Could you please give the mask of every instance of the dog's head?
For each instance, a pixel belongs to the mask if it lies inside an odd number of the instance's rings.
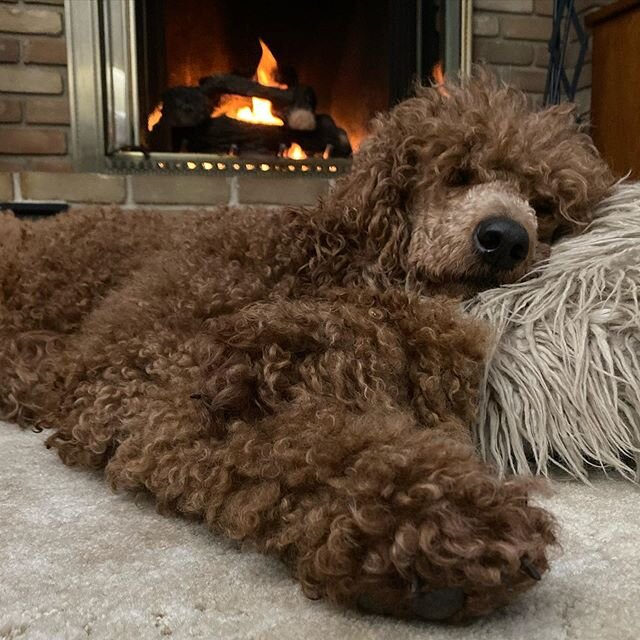
[[[550,244],[563,234],[575,232],[588,224],[594,206],[607,194],[613,183],[613,177],[586,134],[577,126],[572,106],[563,105],[539,111],[530,109],[522,92],[500,85],[484,70],[477,70],[474,77],[461,85],[447,85],[445,89],[419,88],[416,97],[407,100],[374,121],[373,131],[354,160],[353,171],[336,190],[335,197],[353,211],[373,250],[378,252],[376,269],[412,280],[427,290],[448,293],[469,293],[522,278],[537,260],[547,255]]]

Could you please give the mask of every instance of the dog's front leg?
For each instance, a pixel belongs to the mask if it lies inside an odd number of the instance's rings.
[[[455,621],[490,611],[534,584],[533,576],[547,569],[546,548],[555,541],[551,518],[545,511],[528,503],[525,483],[499,480],[477,459],[472,447],[451,438],[445,429],[418,429],[412,415],[375,408],[363,415],[350,413],[332,401],[289,404],[283,411],[253,422],[241,420],[232,423],[224,435],[203,421],[188,435],[189,429],[163,426],[161,422],[185,419],[193,425],[198,415],[183,416],[160,400],[150,405],[144,429],[120,446],[107,470],[113,484],[130,488],[145,487],[157,496],[162,506],[205,518],[212,529],[285,558],[307,595],[396,615]]]

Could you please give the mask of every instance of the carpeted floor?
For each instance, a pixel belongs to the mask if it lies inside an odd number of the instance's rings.
[[[41,445],[44,437],[0,423],[0,639],[110,638],[143,640],[148,638],[327,639],[403,639],[407,638],[497,640],[637,640],[640,636],[640,489],[621,480],[596,478],[590,487],[567,481],[556,481],[557,495],[544,499],[562,522],[564,551],[543,583],[512,607],[462,629],[405,622],[341,611],[321,602],[308,601],[276,560],[244,552],[207,532],[201,524],[161,517],[146,498],[110,494],[99,475],[69,470]]]

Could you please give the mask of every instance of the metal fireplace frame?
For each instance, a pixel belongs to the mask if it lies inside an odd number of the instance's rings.
[[[350,160],[310,158],[306,160],[293,160],[282,158],[249,159],[217,154],[150,153],[120,150],[139,145],[139,106],[138,102],[135,13],[135,0],[65,0],[65,15],[69,64],[68,71],[71,119],[71,149],[75,167],[78,171],[149,172],[181,172],[198,173],[221,172],[253,172],[272,175],[302,175],[331,177],[349,170]],[[472,0],[441,0],[444,11],[445,69],[446,74],[468,73],[471,66],[472,26]],[[417,26],[421,23],[421,2],[415,0]],[[421,59],[418,53],[416,69],[421,72]],[[421,32],[416,26],[417,43],[421,43]]]

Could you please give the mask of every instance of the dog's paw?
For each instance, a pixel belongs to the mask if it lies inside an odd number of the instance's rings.
[[[309,585],[315,582],[330,599],[377,613],[439,621],[455,622],[485,614],[505,604],[537,583],[548,569],[548,549],[555,544],[554,521],[549,513],[529,502],[528,493],[531,483],[520,479],[500,480],[476,458],[471,447],[449,442],[446,446],[440,441],[431,452],[424,450],[401,469],[379,468],[361,476],[351,488],[344,513],[333,520],[329,536],[312,554],[308,554],[303,572]]]
[[[397,515],[397,526],[386,543],[382,540],[373,541],[365,556],[361,575],[365,589],[358,597],[357,604],[366,610],[438,621],[457,621],[485,614],[505,604],[538,582],[549,567],[547,554],[550,546],[555,544],[554,520],[545,510],[529,504],[526,483],[516,480],[502,482],[478,469],[474,472],[451,481],[435,476],[422,485],[415,485],[406,492],[416,502],[421,492],[425,498],[423,507],[413,505],[414,517],[404,495],[393,510]]]

